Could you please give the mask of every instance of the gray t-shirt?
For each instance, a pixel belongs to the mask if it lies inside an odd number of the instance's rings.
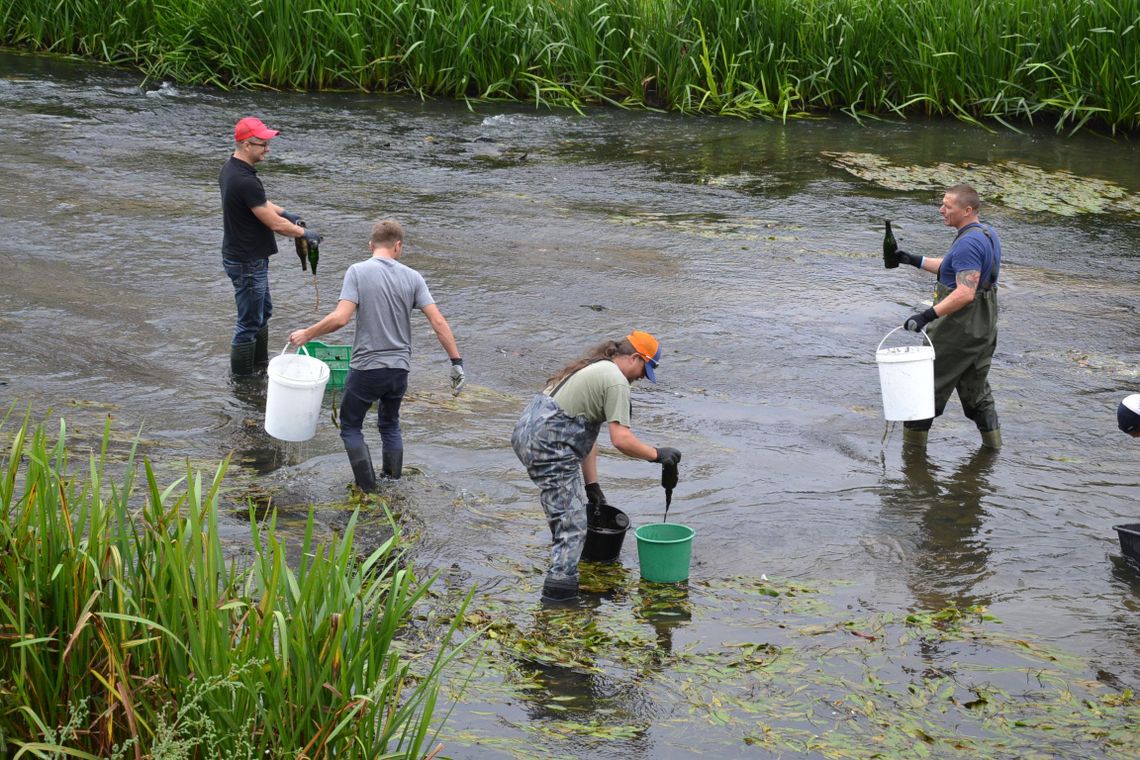
[[[423,277],[415,270],[392,259],[373,257],[366,261],[355,263],[347,270],[339,298],[357,304],[355,335],[350,367],[359,370],[390,368],[410,370],[411,340],[410,314],[415,309],[422,309],[434,301]]]

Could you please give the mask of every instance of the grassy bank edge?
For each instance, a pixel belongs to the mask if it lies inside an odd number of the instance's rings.
[[[496,4],[463,0],[257,0],[136,0],[118,5],[92,0],[10,0],[0,5],[0,45],[72,55],[140,70],[148,79],[217,87],[311,90],[403,91],[469,101],[514,101],[579,109],[595,104],[779,120],[819,113],[845,113],[856,119],[916,115],[951,116],[981,126],[1050,123],[1059,131],[1074,132],[1089,127],[1127,134],[1140,128],[1140,3],[1135,0],[1062,0],[1044,5],[1034,1],[838,0],[502,0]]]
[[[54,441],[26,415],[8,434],[10,443],[0,463],[0,753],[8,756],[139,757],[422,757],[438,731],[436,711],[440,674],[471,638],[455,642],[456,616],[435,652],[416,665],[400,653],[399,639],[436,577],[419,579],[405,561],[398,525],[393,521],[394,536],[363,558],[353,544],[359,509],[336,542],[318,544],[310,511],[298,565],[290,568],[271,514],[263,524],[250,516],[251,557],[226,557],[217,527],[219,494],[228,462],[223,460],[210,480],[189,471],[185,479],[161,489],[147,460],[142,463],[146,485],[136,488],[136,452],[133,448],[119,484],[106,479],[109,421],[100,452],[91,452],[85,476],[70,474],[64,420]],[[0,427],[7,430],[14,419],[10,408]]]

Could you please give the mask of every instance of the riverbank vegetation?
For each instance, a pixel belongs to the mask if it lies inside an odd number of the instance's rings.
[[[400,652],[400,639],[433,579],[421,580],[404,564],[399,533],[367,556],[358,556],[354,541],[355,513],[340,539],[324,546],[315,539],[311,512],[299,557],[289,564],[272,515],[262,524],[250,515],[250,543],[236,559],[224,552],[217,519],[225,462],[208,481],[193,472],[171,487],[159,487],[149,462],[142,463],[146,485],[136,488],[133,450],[120,483],[108,483],[107,429],[101,451],[92,454],[84,475],[70,472],[65,424],[54,441],[26,418],[12,433],[0,470],[0,757],[158,758],[375,757],[423,758],[431,748],[439,675],[458,649],[445,620],[440,646],[414,663]]]
[[[876,115],[950,115],[974,123],[1048,124],[1063,132],[1093,126],[1117,133],[1140,129],[1140,0],[881,0],[424,0],[125,0],[7,0],[0,4],[0,44],[77,56],[140,69],[149,79],[232,88],[396,90],[471,100],[515,100],[580,109],[592,103],[778,120],[822,112],[844,112],[858,119]]]

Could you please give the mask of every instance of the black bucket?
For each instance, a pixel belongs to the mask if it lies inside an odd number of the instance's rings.
[[[625,535],[629,527],[628,515],[615,507],[604,504],[596,507],[587,504],[588,523],[586,539],[581,558],[584,560],[600,562],[613,562],[619,558]]]
[[[1123,554],[1135,563],[1140,563],[1140,523],[1113,526],[1117,532]]]

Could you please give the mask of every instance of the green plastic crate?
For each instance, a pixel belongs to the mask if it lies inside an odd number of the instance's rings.
[[[351,358],[351,345],[331,345],[318,341],[309,341],[304,346],[305,351],[311,356],[320,360],[327,364],[330,369],[330,374],[326,389],[336,389],[343,388],[348,371]]]

